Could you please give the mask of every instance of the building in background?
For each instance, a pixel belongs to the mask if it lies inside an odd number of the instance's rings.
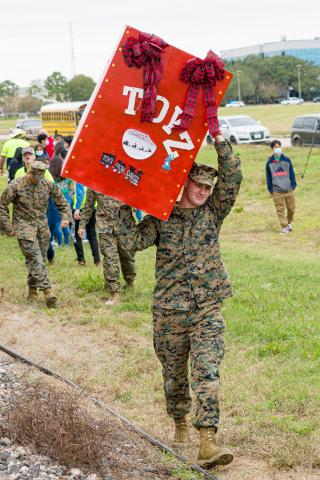
[[[315,65],[320,66],[320,36],[313,39],[299,40],[287,40],[285,36],[278,42],[273,42],[226,50],[220,51],[220,56],[225,60],[229,61],[242,59],[250,55],[258,55],[263,57],[284,56],[294,56],[303,60],[313,62]]]

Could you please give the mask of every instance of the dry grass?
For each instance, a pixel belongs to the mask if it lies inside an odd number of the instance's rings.
[[[153,478],[155,473],[159,479],[167,478],[171,476],[169,469],[160,465],[163,461],[158,453],[134,434],[126,429],[121,423],[113,418],[102,417],[88,402],[83,393],[67,388],[58,388],[40,381],[25,383],[18,391],[14,391],[10,402],[5,413],[3,423],[0,427],[0,434],[8,437],[14,442],[31,447],[33,451],[47,456],[63,465],[80,468],[86,472],[94,472],[104,476],[110,474],[115,475],[117,479],[128,478],[140,471],[144,472],[140,478]]]

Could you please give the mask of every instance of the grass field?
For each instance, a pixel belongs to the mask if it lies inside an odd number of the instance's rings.
[[[297,177],[297,206],[293,234],[281,237],[272,201],[266,190],[264,174],[265,162],[271,150],[264,146],[236,146],[236,150],[242,160],[244,179],[236,205],[222,228],[221,243],[225,263],[234,286],[234,297],[225,303],[223,311],[227,327],[227,352],[222,368],[221,402],[222,410],[221,439],[240,455],[265,460],[275,469],[306,468],[320,468],[320,325],[320,218],[319,213],[320,149],[313,150],[304,180],[300,178],[309,149],[289,149],[285,152],[293,161]],[[30,330],[16,331],[6,337],[25,351],[42,353],[48,347],[43,340],[52,331],[65,335],[67,342],[68,328],[79,329],[79,355],[68,359],[62,343],[52,346],[55,365],[66,374],[107,399],[120,412],[166,440],[171,424],[165,413],[160,366],[153,353],[150,309],[154,278],[154,248],[137,254],[137,280],[135,293],[123,293],[121,304],[109,310],[98,300],[103,294],[102,272],[94,266],[87,247],[88,268],[77,268],[73,248],[59,248],[57,252],[57,263],[49,272],[62,306],[59,310],[47,312],[40,301],[34,307],[32,316],[48,313],[50,322],[41,324],[42,331],[35,320]],[[26,271],[15,239],[0,237],[1,286],[5,286],[5,297],[14,305],[27,309],[26,292]],[[197,160],[215,164],[215,149],[208,147],[201,150]],[[5,188],[5,178],[0,178],[0,188]],[[83,327],[86,331],[85,338],[81,338]],[[32,327],[38,332],[32,338]]]
[[[290,135],[290,132],[295,116],[314,113],[320,114],[320,105],[315,103],[310,102],[299,105],[282,105],[278,104],[266,105],[257,105],[247,106],[240,108],[219,108],[219,116],[247,115],[252,116],[255,120],[259,121],[270,130],[272,136],[279,136],[281,137]]]

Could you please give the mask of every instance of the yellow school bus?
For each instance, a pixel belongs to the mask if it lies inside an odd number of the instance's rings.
[[[74,136],[76,130],[88,102],[67,102],[65,103],[54,103],[46,105],[41,108],[41,114],[42,128],[46,130],[49,135],[53,136],[60,133],[63,136]]]

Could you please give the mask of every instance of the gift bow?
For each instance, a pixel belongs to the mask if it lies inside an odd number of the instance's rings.
[[[180,125],[175,127],[180,130],[187,130],[190,126],[192,120],[194,116],[199,90],[203,87],[203,96],[206,109],[209,133],[214,137],[219,131],[219,124],[217,116],[217,107],[214,87],[217,81],[222,80],[225,74],[224,64],[220,57],[210,50],[204,60],[197,58],[193,58],[187,61],[180,74],[180,79],[185,83],[189,84]]]
[[[143,77],[144,81],[144,93],[141,116],[141,121],[146,121],[151,122],[155,115],[156,107],[157,87],[162,77],[163,69],[161,58],[161,54],[168,45],[164,40],[154,35],[141,32],[139,34],[139,38],[129,37],[123,47],[123,54],[126,64],[130,67],[134,67],[139,68],[144,67],[144,73]]]

